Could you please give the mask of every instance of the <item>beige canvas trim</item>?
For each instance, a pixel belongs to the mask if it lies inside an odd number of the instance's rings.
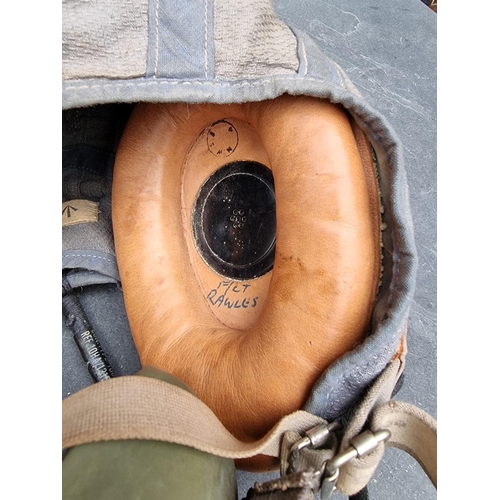
[[[62,74],[63,80],[98,77],[111,78],[127,78],[144,75],[146,71],[148,43],[148,10],[149,2],[145,0],[99,0],[64,0],[62,4]]]
[[[98,222],[99,204],[90,200],[80,199],[66,201],[62,203],[62,227],[88,222]]]
[[[214,41],[216,78],[249,78],[265,76],[276,74],[293,74],[297,72],[299,67],[297,40],[294,34],[286,24],[277,18],[271,0],[254,0],[250,3],[246,0],[214,0]]]

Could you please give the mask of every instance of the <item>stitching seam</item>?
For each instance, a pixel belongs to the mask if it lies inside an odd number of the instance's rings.
[[[284,80],[297,80],[297,77],[291,75],[288,77],[284,76],[278,79],[270,79],[258,80],[251,82],[221,82],[195,81],[172,81],[166,80],[159,81],[120,83],[113,83],[101,84],[69,86],[62,90],[73,90],[99,88],[118,87],[126,87],[158,85],[191,85],[231,87],[258,86],[268,83]],[[324,79],[309,77],[307,77],[302,80],[314,82],[324,83]]]
[[[159,4],[159,0],[156,0],[155,5],[155,30],[156,38],[155,59],[155,64],[153,78],[157,77],[158,62],[159,56]]]
[[[303,54],[304,62],[304,75],[307,75],[308,71],[308,62],[307,55],[304,42],[305,41],[301,40],[302,54]]]
[[[204,42],[205,56],[205,78],[208,79],[208,0],[205,0],[204,4],[205,4],[204,20],[205,24],[205,38]]]
[[[91,254],[66,254],[65,257],[77,257],[90,258],[94,258],[103,260],[107,261],[111,263],[115,263],[115,260],[104,257]]]

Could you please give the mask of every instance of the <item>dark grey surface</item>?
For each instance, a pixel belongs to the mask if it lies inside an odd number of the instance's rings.
[[[399,136],[404,149],[419,261],[416,291],[409,322],[408,339],[408,356],[403,387],[395,398],[414,404],[436,418],[437,414],[437,306],[436,302],[437,196],[436,153],[437,117],[437,15],[419,0],[356,0],[306,1],[275,0],[276,13],[288,24],[307,32],[324,52],[340,64],[369,103],[385,115]],[[369,490],[371,500],[430,500],[436,498],[436,491],[415,460],[400,450],[389,450],[370,483]]]

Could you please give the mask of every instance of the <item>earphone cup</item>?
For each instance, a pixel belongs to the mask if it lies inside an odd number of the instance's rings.
[[[380,276],[380,200],[369,144],[342,108],[315,98],[284,96],[268,102],[224,105],[152,104],[138,105],[125,132],[117,155],[113,184],[113,224],[117,256],[130,325],[142,363],[155,366],[180,378],[209,406],[236,437],[250,441],[261,438],[281,417],[300,408],[323,370],[367,336]],[[256,469],[266,466],[255,461]]]

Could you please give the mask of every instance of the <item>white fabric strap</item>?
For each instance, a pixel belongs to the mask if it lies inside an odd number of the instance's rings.
[[[437,489],[437,421],[419,408],[407,403],[396,401],[391,401],[376,410],[372,418],[372,431],[386,429],[391,432],[391,436],[385,444],[386,446],[399,448],[413,456],[419,463]]]
[[[327,421],[301,410],[284,417],[263,439],[253,443],[240,442],[221,423],[212,411],[197,397],[185,390],[163,381],[141,376],[127,376],[106,380],[86,388],[64,400],[62,404],[63,417],[62,422],[63,438],[62,443],[63,449],[90,442],[131,439],[155,440],[175,443],[187,446],[219,456],[236,459],[246,458],[261,454],[279,457],[281,438],[284,432],[290,430],[302,433],[314,426]]]

